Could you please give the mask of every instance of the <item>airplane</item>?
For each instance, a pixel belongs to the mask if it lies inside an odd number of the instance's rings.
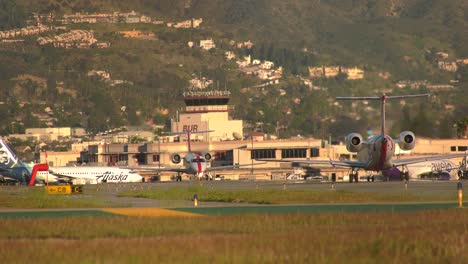
[[[459,179],[467,179],[468,177],[468,151],[466,151],[466,154],[464,158],[460,163],[460,166],[458,171],[458,175]]]
[[[33,185],[38,182],[36,176],[38,171],[47,171],[49,168],[47,164],[31,164],[25,163],[18,159],[18,158],[5,142],[0,137],[0,181],[5,182],[11,181],[18,182],[25,184]]]
[[[381,134],[372,136],[366,140],[363,139],[363,136],[357,133],[351,133],[346,136],[346,147],[349,152],[357,153],[357,161],[339,160],[288,160],[282,159],[278,160],[266,159],[257,159],[261,161],[301,163],[316,165],[329,165],[333,167],[346,167],[351,169],[349,176],[349,182],[358,182],[358,170],[373,171],[377,172],[387,170],[396,167],[401,167],[402,177],[409,181],[409,175],[406,169],[407,165],[419,163],[427,161],[434,161],[455,158],[463,156],[465,154],[449,154],[432,156],[397,160],[391,160],[395,153],[395,144],[399,145],[400,149],[405,150],[410,150],[414,148],[416,139],[414,133],[410,131],[405,131],[400,133],[398,139],[393,139],[385,133],[385,107],[387,100],[401,99],[423,97],[429,97],[431,94],[404,95],[400,96],[388,96],[384,94],[382,96],[360,97],[336,97],[337,100],[353,100],[380,101],[381,109]]]
[[[252,164],[227,165],[225,166],[209,166],[210,162],[212,159],[212,155],[207,151],[200,154],[191,151],[191,134],[197,134],[213,132],[213,130],[199,131],[192,131],[188,130],[183,132],[170,132],[164,134],[171,135],[187,135],[187,141],[188,153],[183,157],[178,153],[172,153],[171,158],[172,163],[176,164],[180,164],[182,162],[183,167],[165,167],[143,166],[134,167],[134,169],[154,171],[161,171],[176,172],[177,174],[176,181],[182,181],[182,173],[193,175],[200,180],[204,178],[208,180],[209,179],[213,179],[209,172],[220,170],[234,169],[243,166],[252,166]],[[265,164],[263,163],[256,163],[255,165]]]
[[[37,178],[43,182],[70,182],[74,184],[88,184],[111,183],[120,183],[143,182],[143,177],[131,169],[115,167],[93,166],[78,166],[76,167],[62,166],[60,167],[52,167],[47,171],[41,171],[37,173]]]
[[[406,170],[410,179],[430,179],[445,180],[456,179],[459,168],[455,163],[449,160],[445,159],[444,160],[432,161],[427,161],[419,163],[411,164],[406,166]],[[386,180],[401,180],[402,172],[396,167],[381,171]]]
[[[105,182],[143,182],[143,177],[132,170],[127,168],[90,166],[66,167],[49,167],[48,164],[31,164],[21,161],[0,137],[0,172],[3,176],[3,179],[16,181],[31,186],[38,183],[59,182],[71,182],[77,184],[95,184]]]

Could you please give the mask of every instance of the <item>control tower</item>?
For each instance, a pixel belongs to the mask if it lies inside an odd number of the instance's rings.
[[[171,121],[171,128],[172,132],[200,131],[211,130],[215,131],[209,133],[209,140],[214,141],[242,139],[243,120],[231,120],[229,114],[235,108],[228,104],[230,97],[230,91],[212,90],[208,90],[206,88],[194,88],[193,86],[184,92],[184,101],[186,106],[181,108],[177,114],[176,119]]]

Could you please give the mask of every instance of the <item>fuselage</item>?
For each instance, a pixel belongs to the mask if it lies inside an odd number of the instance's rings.
[[[1,175],[8,178],[22,183],[26,183],[29,182],[31,176],[32,166],[29,164],[18,161],[18,163],[15,163],[15,166],[10,168],[7,170],[2,171]]]
[[[89,184],[96,184],[104,182],[112,182],[116,183],[125,182],[142,182],[143,177],[129,169],[125,169],[114,167],[89,167],[83,166],[81,167],[56,167],[50,168],[51,173],[45,171],[37,173],[38,180],[47,181],[51,182],[56,181],[60,178],[69,177],[73,179],[81,179],[85,180]]]
[[[407,170],[409,178],[414,179],[433,179],[446,180],[455,179],[459,168],[456,164],[449,160],[440,160],[436,161],[429,161],[406,165]],[[395,167],[383,171],[383,175],[389,179],[393,179],[400,180],[401,171]]]
[[[201,156],[197,154],[193,153],[188,153],[184,158],[184,165],[187,171],[186,173],[191,174],[197,175],[199,177],[203,177],[206,171],[208,166],[208,162]]]
[[[391,159],[394,154],[395,150],[395,143],[391,137],[387,135],[377,135],[370,138],[367,143],[363,147],[357,154],[357,159],[365,163],[364,170],[377,171],[381,171],[392,167],[392,163]]]

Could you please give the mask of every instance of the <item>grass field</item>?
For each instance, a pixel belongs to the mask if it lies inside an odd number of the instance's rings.
[[[329,189],[325,190],[262,189],[256,190],[228,190],[191,184],[186,186],[174,186],[167,188],[149,188],[140,190],[136,187],[115,185],[91,187],[85,188],[83,194],[63,195],[48,195],[43,187],[0,187],[0,208],[90,208],[113,207],[127,207],[127,204],[119,204],[109,201],[109,197],[117,194],[122,197],[140,197],[168,201],[160,204],[180,206],[182,201],[191,201],[196,193],[200,202],[210,201],[234,203],[281,204],[312,204],[323,203],[327,204],[340,203],[347,203],[414,202],[443,201],[454,200],[454,194],[437,193],[421,195],[413,191],[407,193],[403,190],[390,193],[368,192],[357,192],[346,190],[330,191]],[[124,188],[128,191],[119,191],[119,188]]]
[[[0,258],[3,263],[30,263],[32,259],[36,263],[67,263],[71,262],[92,263],[285,263],[468,263],[468,251],[466,246],[468,241],[468,211],[462,209],[426,211],[414,213],[350,213],[274,215],[244,215],[184,218],[172,217],[155,218],[145,217],[84,217],[21,219],[2,219],[2,227],[0,231]]]
[[[209,201],[235,203],[281,204],[308,203],[354,203],[393,202],[409,202],[440,201],[453,200],[453,196],[435,195],[431,197],[425,196],[419,196],[415,193],[408,194],[403,190],[396,194],[385,194],[373,192],[355,192],[344,190],[333,191],[327,190],[316,191],[304,190],[276,190],[272,189],[254,190],[245,190],[235,191],[216,189],[212,189],[194,184],[187,187],[174,187],[163,190],[150,190],[121,192],[118,196],[127,197],[138,197],[155,199],[160,200],[174,200],[179,199],[192,200],[195,194],[197,194],[199,201]]]
[[[20,187],[17,186],[13,187],[0,187],[0,208],[68,208],[72,207],[76,208],[105,207],[109,205],[97,197],[92,197],[80,194],[68,195],[49,195],[43,187]]]
[[[468,263],[468,209],[449,209],[444,210],[426,210],[411,212],[343,212],[307,214],[303,212],[286,214],[235,214],[227,216],[175,217],[83,216],[27,218],[1,218],[0,239],[0,263],[97,263],[345,263]],[[245,202],[266,204],[317,203],[409,202],[447,200],[452,198],[437,194],[421,196],[414,192],[397,191],[391,194],[343,191],[325,191],[268,189],[260,190],[240,190],[236,191],[205,187],[194,184],[186,187],[174,187],[140,190],[129,186],[133,190],[119,194],[125,196],[172,200],[190,200],[196,192],[201,201]],[[43,208],[98,207],[108,206],[107,202],[99,198],[120,186],[110,185],[99,191],[90,189],[88,194],[74,195],[47,195],[43,188],[24,188],[0,189],[0,208]]]

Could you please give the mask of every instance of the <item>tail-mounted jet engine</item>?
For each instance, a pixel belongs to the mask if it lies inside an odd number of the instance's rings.
[[[181,154],[175,153],[171,155],[171,161],[176,164],[179,164],[180,163],[182,159],[180,155]]]
[[[410,150],[414,148],[415,146],[415,136],[413,132],[407,131],[403,131],[405,132],[401,132],[399,136],[399,147],[403,150]]]
[[[348,151],[351,152],[358,152],[361,150],[362,146],[363,139],[361,135],[357,133],[350,133],[346,138],[346,146]]]
[[[212,159],[212,155],[208,152],[204,152],[203,154],[203,158],[204,157],[206,161],[210,161]]]

